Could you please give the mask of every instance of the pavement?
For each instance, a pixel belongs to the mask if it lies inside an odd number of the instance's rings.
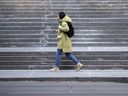
[[[43,81],[96,81],[94,82],[98,81],[117,82],[123,82],[128,83],[128,70],[82,70],[78,71],[72,70],[61,70],[58,72],[51,72],[48,70],[0,70],[0,81],[22,81],[26,80]]]
[[[0,81],[0,96],[128,96],[128,83],[124,83],[106,82],[74,82],[76,81],[70,82],[54,82],[48,81],[44,82],[34,81],[8,81],[6,82]]]

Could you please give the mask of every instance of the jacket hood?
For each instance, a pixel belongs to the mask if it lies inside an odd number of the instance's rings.
[[[61,20],[63,21],[72,22],[72,19],[68,16],[67,15]]]

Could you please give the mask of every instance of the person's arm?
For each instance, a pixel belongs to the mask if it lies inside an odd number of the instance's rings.
[[[69,27],[67,23],[68,22],[62,22],[61,25],[59,23],[59,30],[63,31],[64,32],[68,32],[69,31]]]

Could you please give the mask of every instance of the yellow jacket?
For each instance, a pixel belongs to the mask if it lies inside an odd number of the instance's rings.
[[[72,22],[71,18],[70,17],[66,15],[64,18],[59,21],[58,31],[57,35],[58,45],[57,43],[58,49],[62,49],[64,53],[68,52],[72,52],[72,42],[70,38],[64,33],[69,31],[69,29],[68,25],[66,21],[71,22]]]

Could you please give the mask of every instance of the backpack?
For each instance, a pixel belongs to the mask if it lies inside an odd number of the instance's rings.
[[[74,35],[74,28],[71,22],[67,22],[67,23],[69,27],[69,31],[67,32],[65,32],[69,38],[73,37]]]

